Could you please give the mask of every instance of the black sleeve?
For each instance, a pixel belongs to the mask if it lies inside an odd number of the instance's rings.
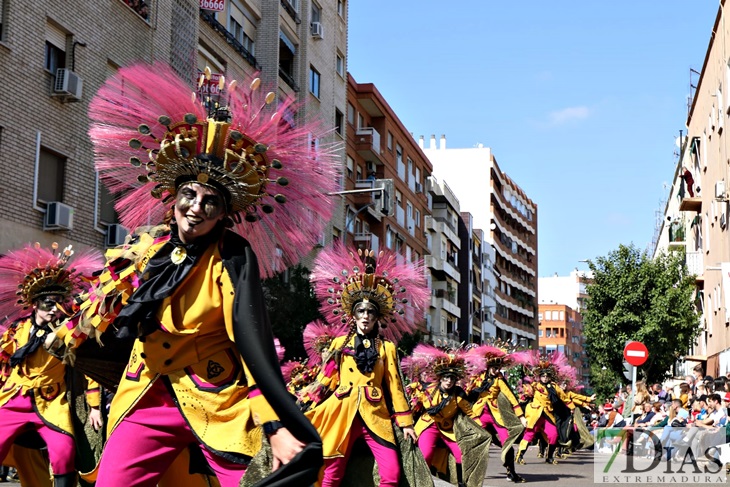
[[[235,270],[231,264],[226,267],[234,280],[236,289],[234,305],[234,337],[237,348],[261,391],[279,417],[282,424],[298,439],[308,445],[291,462],[279,469],[257,484],[257,487],[272,486],[277,487],[311,485],[317,480],[319,470],[323,463],[321,440],[316,430],[298,408],[293,398],[287,391],[279,366],[261,284],[258,262],[250,246],[246,245],[241,255],[229,262],[236,261]]]

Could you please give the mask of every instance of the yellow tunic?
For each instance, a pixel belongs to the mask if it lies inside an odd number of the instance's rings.
[[[544,384],[540,382],[536,382],[532,384],[534,394],[531,402],[526,407],[525,413],[528,428],[533,428],[543,413],[546,415],[551,422],[555,423],[555,418],[552,404],[549,397],[549,388],[553,388],[559,397],[572,412],[574,405],[566,393],[560,387],[553,383],[548,384]]]
[[[355,359],[348,351],[354,348],[355,337],[352,337],[342,354],[338,371],[331,377],[326,377],[321,373],[317,379],[334,391],[325,401],[305,414],[310,420],[321,436],[323,443],[323,454],[325,458],[343,456],[348,441],[350,428],[357,414],[371,433],[395,447],[395,440],[392,422],[384,396],[385,391],[390,398],[396,424],[401,427],[413,426],[413,419],[400,378],[395,345],[388,341],[380,341],[379,356],[371,373],[365,374],[358,369]],[[341,349],[346,338],[342,336],[334,339],[329,350]]]
[[[0,408],[18,393],[25,395],[31,395],[38,414],[45,424],[57,431],[73,436],[73,429],[70,409],[66,394],[67,389],[65,381],[66,367],[60,360],[47,352],[41,345],[36,351],[29,355],[16,367],[8,368],[9,373],[0,390]],[[0,342],[3,357],[9,357],[29,341],[32,324],[30,317],[5,332]],[[100,397],[98,386],[92,383],[89,389],[96,387],[95,392],[89,391],[87,398],[89,405],[95,407],[99,407]]]
[[[504,422],[498,404],[498,399],[500,392],[508,399],[516,416],[520,417],[524,415],[523,410],[513,392],[502,376],[488,377],[488,372],[485,371],[477,377],[476,383],[476,387],[486,387],[479,395],[472,407],[476,419],[480,418],[483,412],[485,407],[488,407],[491,414],[495,420],[500,426],[504,426]]]
[[[566,392],[568,397],[573,403],[574,405],[583,407],[586,406],[590,406],[591,402],[591,397],[587,396],[577,393],[573,391]]]
[[[432,384],[423,390],[418,392],[418,399],[426,411],[419,419],[415,427],[416,434],[419,435],[434,423],[445,437],[453,441],[457,441],[453,428],[455,417],[460,410],[466,415],[470,417],[474,416],[472,408],[466,397],[466,393],[459,386],[454,386],[448,394],[444,394],[441,390],[438,384]],[[445,399],[449,401],[438,412],[431,414],[428,410],[439,406]]]
[[[234,343],[233,332],[234,284],[224,266],[218,245],[214,244],[207,249],[179,287],[162,302],[156,316],[160,330],[135,341],[126,369],[111,405],[107,429],[108,437],[157,379],[166,376],[171,384],[178,407],[195,434],[209,450],[216,452],[233,461],[242,461],[241,455],[252,457],[260,448],[262,431],[256,426],[279,419],[255,384]],[[137,266],[139,273],[165,242],[159,239],[146,250],[144,257]],[[62,329],[61,335],[67,343],[78,346],[82,341],[74,329]],[[102,333],[110,323],[99,314],[93,325]]]

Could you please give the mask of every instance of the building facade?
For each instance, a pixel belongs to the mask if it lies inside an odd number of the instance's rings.
[[[99,2],[36,0],[21,2],[0,0],[0,81],[7,86],[22,84],[23,112],[18,111],[20,95],[0,98],[0,159],[13,162],[18,171],[8,174],[3,190],[6,208],[0,219],[0,254],[31,241],[99,247],[120,244],[127,231],[118,225],[111,198],[94,174],[92,148],[88,136],[87,105],[100,85],[120,67],[137,62],[164,61],[184,79],[190,79],[191,91],[201,69],[208,65],[214,74],[248,83],[258,72],[263,86],[283,96],[293,95],[302,107],[294,123],[317,116],[334,125],[346,102],[347,5],[344,0],[264,2],[260,0],[228,0],[220,13],[200,9],[200,0],[146,0],[140,3],[122,0]],[[328,139],[311,143],[344,143],[344,127]],[[341,213],[333,231],[345,225]]]
[[[539,306],[539,349],[541,353],[559,352],[564,353],[570,364],[578,370],[581,381],[587,386],[590,375],[590,369],[584,347],[582,324],[582,317],[579,312],[564,304],[541,304]]]
[[[591,281],[591,272],[581,271],[577,269],[571,271],[570,276],[560,276],[556,273],[555,275],[548,277],[542,277],[538,278],[538,282],[539,304],[564,304],[575,310],[580,311],[585,309],[587,294],[587,286]]]
[[[458,292],[461,281],[461,273],[459,269],[459,254],[462,243],[459,234],[459,201],[446,183],[431,176],[426,179],[426,191],[431,201],[431,215],[426,216],[425,223],[430,254],[425,256],[425,264],[429,271],[430,287],[432,294],[428,323],[429,339],[434,343],[455,346],[462,341],[458,326],[458,322],[462,314],[458,301]]]
[[[496,307],[494,317],[497,338],[519,342],[531,347],[537,346],[537,206],[511,178],[501,171],[490,149],[485,147],[447,149],[444,135],[436,148],[436,136],[431,136],[429,148],[424,148],[424,152],[433,164],[435,177],[446,180],[460,200],[461,211],[473,214],[473,227],[485,230],[484,240],[495,249],[493,268],[495,277],[494,296]],[[423,136],[419,145],[424,146]]]
[[[685,252],[688,272],[695,275],[697,312],[701,315],[702,331],[694,346],[686,353],[676,373],[684,374],[698,363],[703,365],[707,374],[714,376],[730,373],[730,235],[728,231],[728,211],[730,171],[727,162],[730,157],[726,129],[730,106],[730,23],[725,17],[725,0],[721,0],[714,26],[712,30],[702,69],[690,95],[686,137],[680,137],[680,154],[660,231],[655,253],[677,249]]]

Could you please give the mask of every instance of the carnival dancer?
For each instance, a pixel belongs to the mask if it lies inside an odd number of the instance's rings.
[[[548,446],[545,462],[551,464],[557,464],[555,453],[559,437],[554,409],[563,405],[571,411],[574,409],[574,405],[563,391],[555,382],[560,374],[557,353],[553,353],[543,358],[534,350],[527,359],[527,363],[535,380],[532,384],[533,397],[525,411],[527,422],[527,428],[520,443],[518,454],[516,459],[517,463],[524,464],[524,454],[537,433],[543,432],[547,438]]]
[[[516,396],[502,374],[502,368],[513,365],[516,351],[508,343],[488,344],[473,348],[468,352],[470,356],[477,359],[479,373],[470,381],[469,398],[473,403],[474,414],[480,424],[495,437],[496,436],[502,448],[501,459],[507,471],[507,479],[517,483],[525,482],[524,478],[517,474],[515,470],[515,455],[513,446],[526,427],[527,423],[523,410]]]
[[[8,373],[0,391],[0,463],[6,458],[16,440],[29,434],[39,435],[46,447],[56,487],[72,486],[76,484],[76,449],[72,414],[67,395],[67,369],[61,360],[47,351],[45,345],[73,297],[84,290],[92,273],[101,267],[101,255],[92,250],[74,258],[71,247],[60,250],[55,242],[48,250],[37,243],[11,252],[0,259],[0,315],[7,317],[5,326],[9,326],[0,341],[0,360],[6,361]],[[99,407],[100,396],[98,390],[86,395],[91,425],[97,430],[102,426],[102,416]],[[23,465],[18,465],[20,476],[26,480],[37,477],[37,471],[22,473]],[[28,464],[37,465],[32,453]]]
[[[311,277],[325,320],[331,323],[346,323],[349,327],[348,335],[335,338],[331,344],[332,358],[323,364],[318,382],[332,394],[306,413],[322,437],[325,461],[322,482],[322,487],[336,487],[342,482],[355,440],[362,437],[373,454],[378,470],[381,486],[397,486],[401,473],[399,453],[392,417],[406,439],[416,442],[412,416],[400,376],[395,343],[405,333],[414,329],[417,312],[426,306],[428,293],[422,264],[398,263],[398,256],[390,252],[377,255],[372,251],[347,252],[343,245],[337,244],[319,253]],[[423,464],[421,483],[432,482],[427,467]]]
[[[414,349],[413,359],[424,364],[431,383],[421,390],[413,389],[424,412],[416,424],[415,430],[418,436],[418,445],[429,465],[435,465],[436,444],[439,440],[445,443],[455,462],[456,483],[460,487],[474,484],[474,480],[478,480],[477,485],[481,485],[486,469],[489,441],[486,442],[486,449],[471,448],[467,451],[456,428],[457,417],[461,414],[471,419],[474,415],[465,391],[457,383],[465,378],[470,365],[465,359],[466,352],[460,349],[447,351],[425,344],[420,344]],[[463,458],[468,454],[472,454],[468,473],[463,467]],[[486,439],[488,435],[478,428]],[[474,467],[480,465],[484,468]]]
[[[322,193],[334,191],[337,166],[332,154],[313,149],[308,140],[323,133],[319,126],[292,126],[281,118],[287,102],[274,111],[275,93],[262,94],[258,78],[245,87],[220,79],[218,96],[191,97],[190,88],[168,67],[158,64],[124,67],[100,89],[90,105],[91,133],[99,174],[112,192],[120,195],[116,205],[122,224],[133,229],[148,221],[165,223],[148,231],[137,230],[128,245],[107,253],[107,267],[78,313],[60,333],[72,348],[88,337],[135,337],[129,360],[110,409],[107,443],[98,468],[97,486],[154,486],[178,455],[189,446],[199,450],[223,487],[237,487],[251,457],[261,448],[259,426],[268,437],[273,455],[273,469],[287,463],[263,483],[286,479],[291,485],[307,485],[315,480],[322,459],[318,435],[292,401],[281,376],[259,277],[282,269],[312,249],[332,211],[332,201]],[[210,83],[210,71],[206,69],[198,86]]]
[[[582,408],[591,409],[596,398],[595,394],[588,396],[576,392],[581,386],[577,382],[577,370],[572,366],[569,375],[559,378],[559,382],[560,386],[566,394],[569,400],[576,406],[572,411],[568,422],[569,426],[567,429],[567,440],[564,445],[561,441],[556,454],[558,458],[565,458],[578,449],[590,447],[594,442],[594,438],[586,426],[582,414]]]

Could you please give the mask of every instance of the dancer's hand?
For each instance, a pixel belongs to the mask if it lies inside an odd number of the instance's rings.
[[[304,448],[305,444],[296,439],[286,428],[280,428],[268,437],[271,445],[273,457],[273,471],[277,470],[280,466],[288,463]]]
[[[527,421],[525,416],[522,416],[519,418],[521,423],[524,428],[527,428]]]
[[[411,440],[412,442],[416,443],[417,441],[417,437],[416,435],[413,427],[404,427],[403,430],[404,437]]]
[[[100,409],[91,407],[88,417],[90,425],[92,426],[95,431],[99,431],[103,425],[103,421]]]

